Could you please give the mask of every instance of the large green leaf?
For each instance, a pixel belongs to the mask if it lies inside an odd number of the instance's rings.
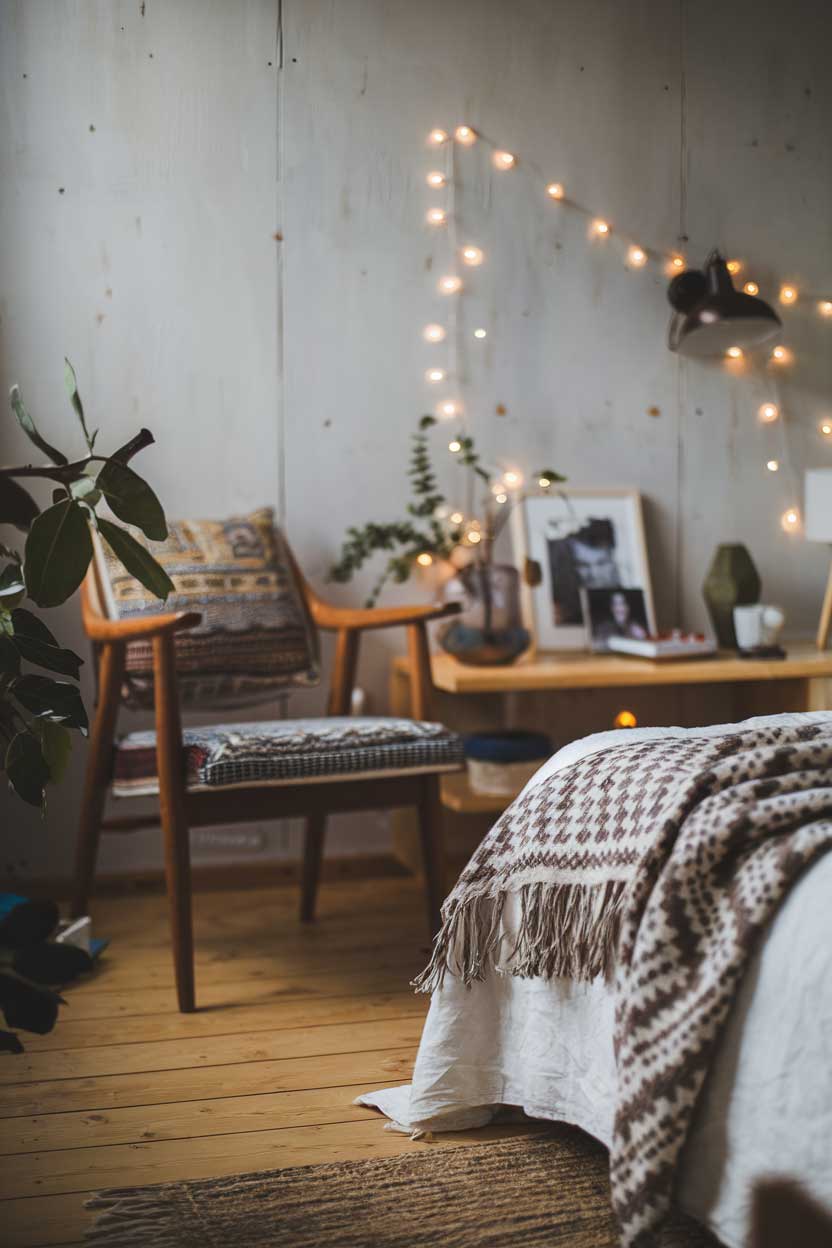
[[[33,806],[39,807],[43,806],[45,786],[50,778],[49,767],[43,755],[39,741],[26,730],[18,733],[11,741],[6,752],[5,761],[5,768],[10,785],[22,800]]]
[[[9,689],[16,699],[24,708],[37,717],[78,729],[86,733],[88,725],[87,715],[77,685],[36,674],[27,673],[10,682]]]
[[[31,524],[39,512],[39,508],[28,492],[11,477],[3,474],[0,478],[0,524],[10,524],[23,531],[28,530]]]
[[[65,385],[73,407],[80,421],[85,440],[91,454],[92,453],[97,435],[97,430],[90,435],[86,424],[84,411],[77,385],[75,371],[69,360],[65,356]]]
[[[75,500],[65,499],[42,512],[33,523],[26,541],[24,556],[24,570],[27,590],[30,596],[39,606],[50,607],[60,605],[77,589],[83,579],[93,554],[92,544],[85,512]]]
[[[105,496],[112,511],[119,519],[140,529],[150,540],[161,541],[168,535],[163,509],[156,495],[145,481],[128,466],[115,460],[109,460],[96,477],[96,485]]]
[[[78,679],[83,660],[71,650],[60,647],[55,638],[43,622],[26,609],[19,608],[12,612],[13,637],[11,639],[20,656],[31,662],[48,669]]]
[[[50,781],[56,784],[61,781],[66,771],[72,748],[72,737],[70,732],[64,725],[48,720],[39,719],[32,725],[40,737],[42,753],[48,767]]]
[[[20,670],[20,656],[10,637],[4,634],[0,634],[0,676],[8,677],[18,675]]]
[[[33,443],[55,464],[63,466],[68,463],[67,457],[58,451],[42,438],[37,429],[21,398],[19,387],[15,384],[10,390],[10,399],[11,405],[21,427]]]
[[[124,567],[152,593],[163,600],[174,590],[174,586],[168,575],[152,556],[130,533],[116,525],[99,517],[98,524],[100,533]]]

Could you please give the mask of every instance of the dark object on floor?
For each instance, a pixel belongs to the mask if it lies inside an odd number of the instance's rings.
[[[802,1248],[828,1248],[832,1241],[832,1213],[821,1208],[798,1184],[778,1179],[772,1179],[759,1185],[753,1193],[752,1210],[752,1227],[750,1248],[786,1248],[790,1244]]]
[[[618,1248],[618,1230],[610,1207],[607,1154],[601,1145],[574,1128],[562,1126],[501,1141],[451,1148],[439,1142],[420,1144],[401,1156],[369,1161],[355,1161],[103,1193],[86,1205],[101,1214],[86,1236],[100,1248],[123,1248],[127,1232],[145,1248],[202,1248],[211,1241],[227,1248],[286,1248],[432,1248],[443,1243],[465,1248]],[[691,1220],[680,1216],[660,1237],[657,1248],[718,1248],[718,1240]]]
[[[66,984],[93,969],[93,960],[83,949],[67,944],[42,942],[16,951],[12,965],[16,972],[38,984],[55,985]]]
[[[65,1003],[58,994],[30,983],[11,974],[0,973],[0,1005],[8,1025],[13,1028],[18,1028],[40,1034],[45,1034],[52,1030],[57,1018],[58,1006]]]
[[[763,646],[752,649],[738,649],[738,656],[743,659],[772,660],[778,660],[787,658],[787,653],[783,648],[778,645]]]
[[[59,921],[59,912],[57,904],[52,901],[31,901],[9,894],[2,894],[0,898],[0,946],[13,949],[19,949],[48,940],[55,930]]]

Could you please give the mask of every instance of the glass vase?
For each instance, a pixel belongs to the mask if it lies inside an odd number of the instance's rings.
[[[520,578],[516,569],[509,565],[474,562],[459,571],[444,587],[445,600],[461,602],[462,611],[441,626],[437,638],[442,648],[462,663],[475,666],[506,665],[516,660],[530,646],[531,634],[523,627],[520,606]]]

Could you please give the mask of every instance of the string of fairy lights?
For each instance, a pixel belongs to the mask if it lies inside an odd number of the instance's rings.
[[[491,163],[496,173],[510,175],[521,164],[516,154],[500,147],[470,125],[460,124],[451,132],[436,126],[426,137],[429,149],[446,157],[425,173],[428,190],[442,194],[442,201],[429,203],[424,219],[430,230],[447,230],[451,265],[437,278],[437,293],[448,298],[448,312],[444,320],[426,323],[421,334],[429,346],[445,345],[447,365],[431,365],[425,372],[425,381],[432,387],[448,386],[434,408],[438,418],[468,420],[460,394],[460,336],[457,298],[465,292],[465,270],[479,268],[486,260],[483,249],[474,241],[459,241],[455,194],[457,150],[482,144],[491,150]],[[682,251],[653,247],[614,228],[609,218],[597,215],[569,196],[564,182],[547,180],[537,166],[524,160],[523,164],[540,183],[543,194],[560,210],[569,210],[586,217],[589,242],[603,244],[619,239],[626,268],[635,272],[655,265],[669,278],[689,267]],[[793,350],[781,340],[765,352],[765,358],[733,345],[725,351],[724,366],[737,375],[764,363],[770,395],[759,407],[756,415],[761,425],[779,428],[782,450],[765,460],[765,471],[776,475],[786,469],[794,487],[777,376],[791,369],[796,361]],[[794,282],[783,282],[777,292],[777,301],[784,310],[812,304],[818,317],[832,323],[832,295],[800,290]],[[498,475],[491,486],[496,506],[504,505],[525,486],[521,471],[511,468]],[[452,524],[464,527],[464,544],[477,545],[482,537],[480,523],[457,510],[447,517]],[[743,260],[729,259],[726,266],[734,279],[744,278],[743,291],[752,296],[760,295],[760,283],[747,273]],[[785,508],[779,522],[786,533],[800,532],[801,510],[795,502]],[[832,441],[832,417],[821,420],[817,428],[821,436]],[[460,437],[452,437],[447,446],[452,455],[464,450]],[[477,326],[471,333],[480,341],[488,336],[487,326]],[[416,559],[425,567],[433,561],[427,552]],[[544,491],[551,483],[541,476],[537,484]]]

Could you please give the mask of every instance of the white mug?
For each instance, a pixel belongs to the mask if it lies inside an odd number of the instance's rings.
[[[744,650],[749,650],[776,645],[785,620],[785,613],[779,606],[765,604],[735,606],[733,613],[734,624],[738,647]]]

